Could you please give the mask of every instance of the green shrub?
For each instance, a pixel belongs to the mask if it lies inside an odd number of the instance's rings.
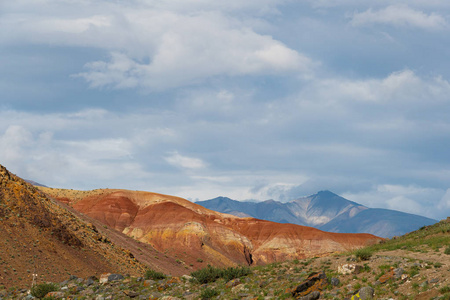
[[[444,252],[445,254],[450,255],[450,246],[446,248]]]
[[[145,276],[144,274],[145,279],[149,279],[156,280],[164,279],[167,277],[163,273],[155,271],[156,270],[150,269],[146,271]]]
[[[417,266],[412,266],[409,272],[408,273],[410,277],[414,277],[415,275],[419,274],[419,267]]]
[[[222,277],[227,281],[229,281],[233,279],[238,278],[251,274],[251,271],[249,267],[246,267],[240,266],[238,267],[230,267],[224,270],[223,271]]]
[[[443,287],[438,291],[442,294],[444,294],[450,292],[450,286],[448,285],[444,287]]]
[[[354,254],[358,260],[362,261],[366,261],[370,259],[373,254],[372,250],[366,248],[362,248],[355,251]]]
[[[220,294],[219,293],[217,290],[210,288],[206,288],[201,292],[200,296],[202,300],[206,299],[210,299]]]
[[[41,299],[45,297],[49,292],[57,291],[58,289],[57,285],[52,283],[43,283],[35,285],[31,288],[31,295],[37,298]]]
[[[245,267],[241,266],[237,267],[231,267],[224,269],[217,268],[210,265],[206,266],[208,267],[192,272],[191,276],[195,278],[198,282],[203,284],[213,282],[220,278],[224,278],[225,281],[229,281],[233,279],[242,277],[252,273],[249,267]]]
[[[222,276],[222,270],[218,268],[216,268],[210,265],[206,267],[198,270],[191,273],[191,276],[195,278],[198,282],[203,284],[213,282],[215,281]]]

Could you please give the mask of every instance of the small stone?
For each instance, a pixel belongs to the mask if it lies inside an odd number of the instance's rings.
[[[106,283],[108,282],[108,278],[110,274],[111,275],[110,273],[104,273],[106,274],[101,274],[100,276],[99,283],[102,284]]]
[[[110,274],[108,277],[108,282],[122,280],[124,279],[124,276],[119,274]]]
[[[358,293],[359,293],[359,295],[360,299],[364,300],[368,300],[373,299],[374,295],[374,289],[371,287],[364,287],[360,289]]]
[[[146,280],[143,282],[143,286],[145,287],[149,287],[153,286],[156,282],[157,281],[151,280]]]
[[[380,283],[384,283],[391,279],[394,279],[394,270],[392,267],[391,270],[385,274],[381,276],[378,280]]]
[[[405,270],[401,268],[398,268],[394,269],[394,277],[397,279],[401,278],[402,274],[403,276],[404,271]]]
[[[422,288],[427,286],[429,284],[428,281],[424,281],[424,282],[420,284],[420,288],[421,286]]]
[[[94,280],[92,278],[88,278],[86,281],[86,286],[90,286],[94,284]]]
[[[65,297],[65,294],[62,292],[50,292],[48,293],[47,293],[45,297],[47,298],[48,297],[52,297],[57,299],[61,299]]]
[[[158,292],[153,292],[149,294],[148,299],[154,300],[152,299],[158,299],[162,297],[164,295]]]
[[[123,293],[127,296],[131,298],[135,298],[136,297],[140,295],[136,292],[129,290],[124,290]]]
[[[75,275],[70,275],[69,280],[75,280],[79,278]]]
[[[247,290],[244,285],[245,284],[240,284],[236,286],[231,289],[231,290],[233,293],[246,292]]]
[[[184,275],[182,276],[181,277],[181,278],[187,281],[191,280],[192,278],[193,280],[193,277],[188,275]]]
[[[340,280],[338,278],[332,277],[330,281],[331,285],[336,286],[338,286],[340,284]]]
[[[316,291],[314,291],[307,295],[302,297],[297,298],[297,300],[315,300],[320,298],[320,292]]]
[[[240,284],[241,284],[241,280],[238,278],[234,279],[233,279],[228,282],[227,282],[225,286],[228,288],[234,287]]]
[[[434,278],[430,280],[430,283],[435,284],[433,283],[438,283],[439,281],[439,279],[438,278]]]

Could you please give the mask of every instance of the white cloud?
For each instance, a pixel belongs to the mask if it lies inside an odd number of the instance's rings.
[[[141,62],[138,57],[131,56],[135,49],[112,53],[110,60],[91,63],[86,65],[87,72],[78,74],[87,80],[94,87],[106,86],[116,88],[124,88],[137,87],[155,90],[198,84],[217,76],[257,75],[264,74],[275,74],[295,71],[306,74],[312,72],[314,65],[312,60],[268,36],[258,34],[249,28],[238,28],[222,15],[215,13],[209,13],[192,16],[185,16],[170,14],[159,24],[159,28],[152,28],[152,32],[148,37],[154,41],[154,45],[147,45],[147,51],[146,56],[149,62]],[[144,31],[146,26],[153,26],[149,23],[144,25]],[[137,16],[137,20],[146,16]],[[136,26],[136,32],[140,31]]]
[[[372,189],[357,193],[344,193],[343,196],[348,199],[365,205],[372,208],[381,208],[392,209],[437,219],[443,219],[450,211],[448,207],[439,211],[434,208],[438,207],[440,199],[445,199],[444,195],[445,191],[437,188],[430,188],[411,185],[380,184],[373,187]]]
[[[174,152],[164,158],[170,164],[174,166],[183,168],[191,170],[201,169],[206,168],[207,164],[202,160],[198,158],[190,157],[181,155],[177,152]]]
[[[52,5],[53,9],[42,11],[38,5],[35,11],[22,12],[23,6],[9,8],[0,21],[0,41],[11,43],[51,44],[58,46],[70,46],[93,47],[105,50],[110,56],[109,60],[101,60],[85,63],[86,71],[78,74],[93,87],[136,88],[159,90],[201,83],[216,76],[230,76],[280,74],[295,72],[308,75],[313,71],[315,64],[309,57],[287,46],[269,35],[259,32],[251,27],[259,22],[249,22],[248,19],[262,19],[259,14],[272,13],[278,3],[283,1],[266,0],[260,5],[255,0],[240,5],[238,1],[226,2],[191,1],[191,5],[178,1],[174,3],[157,3],[145,1],[133,1],[129,3],[111,3],[106,1],[78,3],[74,2],[66,3],[70,9],[62,9],[52,1],[47,5]],[[242,19],[229,11],[241,11],[246,17]]]
[[[30,147],[30,143],[32,140],[32,136],[30,132],[25,128],[21,126],[16,125],[12,125],[7,127],[7,128],[3,135],[0,135],[0,145],[2,145],[0,148],[0,156],[4,164],[15,163],[27,159],[23,149]]]
[[[351,23],[352,25],[357,26],[372,24],[386,24],[398,27],[409,27],[433,30],[445,29],[448,25],[446,19],[442,16],[435,13],[427,14],[422,11],[413,9],[406,5],[391,5],[381,10],[375,11],[371,9],[361,13],[355,13],[352,18]]]
[[[449,211],[450,213],[450,188],[448,189],[447,189],[445,193],[442,197],[440,202],[439,203],[438,208],[441,210],[445,211]]]

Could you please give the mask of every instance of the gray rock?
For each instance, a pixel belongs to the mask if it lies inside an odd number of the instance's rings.
[[[87,279],[86,282],[86,286],[90,286],[94,284],[94,281],[91,277]]]
[[[70,275],[69,280],[75,280],[79,278],[75,275]]]
[[[238,278],[234,279],[233,279],[228,282],[227,282],[225,286],[228,288],[234,287],[240,284],[241,284],[241,280]]]
[[[119,274],[112,274],[108,276],[108,282],[122,280],[124,279],[124,276]]]
[[[401,277],[404,273],[404,269],[400,268],[396,268],[395,270],[394,268],[394,277],[397,279],[401,278]]]
[[[439,279],[438,278],[434,278],[430,280],[430,283],[435,284],[433,283],[438,283],[439,281]]]
[[[316,291],[314,291],[307,295],[302,297],[296,298],[299,300],[315,300],[320,298],[320,292]]]
[[[164,295],[158,292],[151,292],[146,299],[158,299],[162,297]]]
[[[374,289],[371,287],[364,287],[360,289],[359,292],[360,299],[364,300],[373,299],[374,295]]]
[[[336,286],[338,286],[340,284],[340,280],[338,278],[332,277],[330,281],[331,285]]]

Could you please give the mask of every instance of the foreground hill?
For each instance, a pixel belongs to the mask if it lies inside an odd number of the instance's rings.
[[[56,291],[51,296],[68,299],[183,299],[187,300],[200,299],[263,299],[267,300],[292,299],[383,299],[450,300],[450,218],[430,227],[425,227],[408,235],[350,253],[343,253],[333,256],[278,262],[262,266],[230,268],[224,269],[206,267],[187,276],[177,277],[166,276],[157,272],[147,272],[145,278],[132,276],[102,283],[85,278],[70,278],[53,286]],[[28,295],[26,290],[0,288],[0,299],[23,299]]]
[[[315,227],[322,230],[334,232],[361,233],[368,233],[387,238],[404,234],[412,231],[424,226],[436,223],[438,221],[432,219],[420,216],[387,209],[375,209],[366,207],[362,205],[339,196],[329,191],[323,191],[307,197],[303,197],[286,203],[270,200],[259,202],[236,201],[225,197],[220,197],[209,200],[196,202],[198,204],[213,210],[238,216],[242,216],[253,217],[276,222],[296,224]]]
[[[134,274],[142,273],[144,266],[133,258],[130,252],[116,245],[98,231],[94,224],[83,221],[75,214],[49,198],[37,189],[20,178],[12,174],[0,164],[0,286],[18,286],[29,285],[32,281],[32,274],[38,274],[38,281],[55,281],[64,279],[70,274],[81,276],[99,275],[103,272],[120,272]]]
[[[242,218],[213,211],[181,198],[165,195],[147,192],[107,189],[88,191],[79,191],[45,188],[39,188],[52,197],[68,204],[78,211],[155,248],[171,257],[176,257],[181,265],[185,266],[187,271],[204,266],[203,261],[218,266],[228,266],[237,264],[256,265],[291,259],[325,255],[336,252],[357,248],[380,241],[378,237],[368,234],[345,234],[325,232],[314,228],[290,224],[282,224],[251,218]]]

